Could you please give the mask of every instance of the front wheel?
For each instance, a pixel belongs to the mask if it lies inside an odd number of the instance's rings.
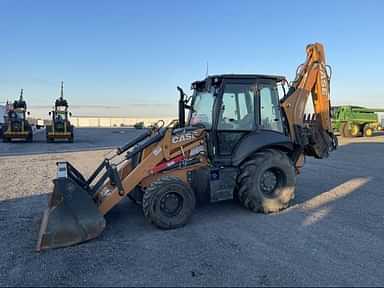
[[[370,126],[365,126],[363,130],[363,133],[365,137],[372,137],[373,135],[373,128],[369,127]]]
[[[46,142],[49,143],[55,142],[54,141],[54,140],[50,138],[49,137],[49,132],[51,131],[51,127],[50,126],[46,126],[46,132],[45,130],[46,136]]]
[[[237,179],[237,196],[240,202],[247,208],[254,212],[270,213],[277,212],[287,207],[289,203],[294,197],[296,181],[296,176],[293,164],[286,154],[280,151],[270,149],[257,153],[250,159],[241,165],[239,175]]]
[[[173,176],[163,176],[153,182],[145,191],[142,202],[142,206],[145,218],[158,227],[164,229],[172,229],[180,227],[186,224],[193,212],[196,201],[194,192],[189,186],[177,177]]]

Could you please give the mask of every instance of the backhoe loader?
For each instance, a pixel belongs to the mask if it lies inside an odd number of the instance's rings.
[[[48,113],[52,117],[51,124],[46,126],[46,136],[47,142],[53,142],[56,140],[67,140],[70,142],[74,142],[73,124],[72,126],[69,120],[69,116],[71,116],[71,112],[68,111],[68,102],[63,97],[63,82],[61,82],[61,93],[60,98],[56,99],[55,104],[54,110]]]
[[[312,156],[319,159],[327,157],[331,151],[337,147],[337,141],[332,131],[330,116],[330,82],[322,44],[316,43],[306,46],[307,58],[304,64],[298,69],[296,78],[289,86],[285,77],[265,75],[214,75],[192,83],[193,94],[189,97],[178,87],[180,95],[178,119],[166,125],[160,121],[122,147],[118,148],[113,156],[105,159],[89,178],[85,178],[74,166],[64,161],[57,163],[57,175],[54,181],[54,189],[49,198],[48,207],[43,216],[36,250],[69,246],[95,238],[103,231],[106,225],[104,215],[127,196],[142,206],[143,214],[147,220],[162,229],[171,229],[186,225],[197,203],[236,199],[245,207],[254,212],[272,213],[286,208],[294,197],[296,177],[303,165],[305,156]],[[304,115],[305,107],[311,93],[315,114]],[[279,98],[279,91],[284,91],[284,96]]]

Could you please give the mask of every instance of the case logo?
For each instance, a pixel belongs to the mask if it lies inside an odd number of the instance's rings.
[[[186,141],[190,141],[195,139],[196,138],[198,133],[195,131],[193,132],[189,132],[177,135],[172,136],[172,143],[174,144]]]

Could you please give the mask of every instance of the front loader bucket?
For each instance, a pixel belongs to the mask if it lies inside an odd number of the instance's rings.
[[[54,184],[54,189],[49,199],[48,206],[44,213],[41,224],[36,250],[39,251],[50,248],[56,248],[69,246],[95,238],[105,229],[105,220],[103,216],[99,211],[91,196],[86,189],[86,182],[79,172],[66,162],[59,162],[58,168],[57,178],[53,180]]]

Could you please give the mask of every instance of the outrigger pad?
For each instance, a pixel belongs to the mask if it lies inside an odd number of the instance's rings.
[[[67,173],[67,163],[58,163],[58,177],[53,180],[54,184],[54,188],[53,192],[50,196],[48,206],[44,213],[40,229],[36,250],[39,251],[50,248],[56,248],[69,246],[83,242],[97,237],[105,229],[105,220],[103,216],[99,211],[90,194],[77,183],[76,179],[71,179],[70,173]]]

